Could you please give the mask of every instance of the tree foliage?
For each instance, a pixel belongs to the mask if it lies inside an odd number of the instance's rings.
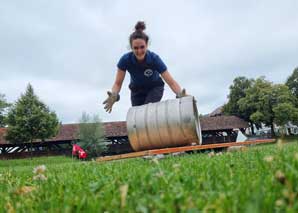
[[[296,124],[298,124],[298,112],[297,105],[298,83],[298,67],[289,78],[286,84],[274,84],[266,80],[264,76],[256,79],[248,79],[244,77],[238,77],[234,79],[233,83],[230,87],[230,92],[228,98],[228,103],[224,106],[223,110],[225,114],[234,115],[239,117],[249,122],[252,128],[253,124],[260,128],[263,123],[266,126],[271,127],[272,132],[274,135],[274,124],[281,126],[283,126],[289,122]],[[253,127],[252,132],[253,134]]]
[[[225,104],[223,108],[223,112],[228,115],[233,115],[237,116],[250,123],[253,128],[253,124],[251,119],[250,116],[255,110],[256,109],[247,104],[239,103],[239,99],[240,100],[246,96],[246,91],[251,88],[251,87],[255,80],[246,78],[246,77],[241,76],[236,78],[233,80],[233,84],[230,87],[230,92],[228,96],[228,100],[227,104]],[[246,107],[241,108],[241,104]]]
[[[274,84],[268,81],[263,77],[256,79],[251,88],[247,89],[245,97],[241,98],[239,101],[240,108],[243,110],[250,109],[255,109],[255,111],[250,115],[250,119],[255,123],[260,124],[264,124],[269,127],[271,127],[272,134],[274,134],[274,124],[280,125],[284,125],[290,121],[294,122],[296,119],[296,112],[297,110],[294,106],[293,100],[293,96],[287,86],[282,84]],[[283,116],[283,113],[288,114]]]
[[[98,115],[95,115],[91,116],[88,114],[84,112],[80,120],[78,136],[79,140],[79,145],[87,152],[88,156],[88,158],[91,157],[96,157],[98,156],[107,149],[106,144],[105,146],[106,140],[104,135],[104,131],[102,123]]]
[[[6,100],[5,97],[5,95],[0,93],[0,127],[5,127],[6,123],[6,119],[5,121],[6,115],[6,111],[10,105]]]
[[[286,86],[287,85],[294,96],[295,100],[295,104],[297,108],[298,106],[298,67],[295,69],[294,69],[293,73],[289,76],[286,82]]]
[[[283,126],[287,124],[290,120],[291,122],[297,125],[298,123],[298,109],[293,106],[293,104],[289,103],[281,103],[274,107],[273,110],[275,116],[274,121],[277,125]]]
[[[48,107],[42,102],[39,99],[34,93],[33,87],[29,83],[28,85],[25,94],[23,94],[11,108],[8,113],[7,120],[8,127],[7,132],[6,139],[12,143],[21,143],[32,142],[37,139],[44,141],[45,139],[50,138],[56,135],[58,131],[59,126],[59,122],[55,113],[50,111]]]

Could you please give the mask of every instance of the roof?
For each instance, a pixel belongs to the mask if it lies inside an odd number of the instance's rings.
[[[77,139],[77,134],[79,129],[79,125],[77,124],[64,124],[63,126],[62,124],[57,135],[53,138],[46,140],[49,141],[68,140],[72,140]]]
[[[54,137],[50,139],[45,140],[48,141],[53,141],[70,140],[74,140],[78,138],[77,135],[79,128],[79,124],[62,124],[60,128],[58,134]],[[120,137],[127,136],[126,122],[124,121],[121,121],[117,122],[103,122],[104,131],[106,137]],[[6,131],[6,128],[0,128],[0,144],[5,144],[8,142],[4,139],[4,135]]]
[[[102,123],[104,124],[105,133],[106,137],[118,137],[127,136],[127,134],[126,121],[120,121],[116,122],[106,122]]]
[[[104,132],[106,137],[118,137],[127,136],[126,122],[125,121],[122,121],[118,122],[103,122]],[[47,141],[67,140],[73,140],[78,138],[77,135],[79,128],[79,124],[65,124],[61,126],[59,132],[55,137],[48,140]]]
[[[221,130],[232,129],[241,128],[245,128],[249,127],[248,123],[245,121],[236,116],[216,116],[214,117],[203,117],[200,119],[201,127],[202,131]]]
[[[217,108],[208,115],[208,116],[212,117],[217,116],[222,116],[223,114],[223,106],[221,106]]]
[[[241,119],[235,116],[217,116],[215,117],[203,117],[200,119],[201,127],[202,131],[219,130],[231,129],[238,128],[248,128],[248,123]],[[58,133],[54,138],[48,139],[45,141],[53,141],[70,140],[74,140],[78,138],[77,133],[79,128],[79,124],[62,124]],[[127,136],[127,130],[125,121],[120,121],[116,122],[103,122],[104,130],[106,137],[120,137]],[[0,144],[7,144],[3,136],[7,130],[4,128],[0,128]]]

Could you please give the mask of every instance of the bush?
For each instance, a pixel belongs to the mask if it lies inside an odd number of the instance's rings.
[[[88,156],[89,159],[95,157],[100,156],[102,152],[103,152],[107,149],[106,144],[106,140],[104,135],[104,131],[102,123],[98,115],[95,115],[91,116],[88,114],[84,112],[80,120],[78,136],[79,139],[78,144],[87,152]]]

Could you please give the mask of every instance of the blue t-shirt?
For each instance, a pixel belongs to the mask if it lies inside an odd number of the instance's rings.
[[[167,69],[166,65],[164,63],[157,54],[154,53],[148,50],[147,51],[145,57],[145,59],[142,63],[138,62],[133,52],[129,52],[123,55],[120,59],[117,65],[119,69],[123,70],[124,71],[128,71],[130,74],[130,87],[151,88],[157,86],[163,86],[164,84],[163,80],[161,79],[160,74],[166,71]]]

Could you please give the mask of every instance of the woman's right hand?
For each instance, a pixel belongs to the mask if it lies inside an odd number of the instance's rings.
[[[121,89],[122,84],[125,77],[126,72],[120,69],[118,69],[116,77],[115,82],[112,88],[112,92],[110,91],[107,92],[108,96],[108,98],[102,103],[105,104],[104,108],[106,111],[107,112],[111,113],[113,104],[121,99],[119,93]]]
[[[108,91],[107,94],[108,94],[108,98],[102,103],[105,104],[104,108],[106,111],[107,112],[111,113],[112,109],[114,103],[120,100],[120,95],[117,93]]]

